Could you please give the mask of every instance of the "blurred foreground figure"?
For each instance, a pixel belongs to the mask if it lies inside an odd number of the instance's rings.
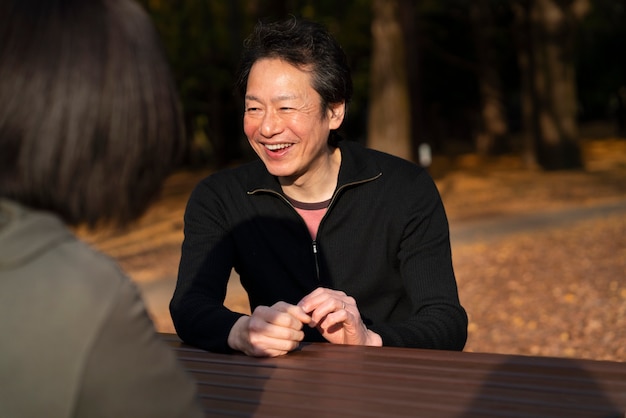
[[[291,19],[271,24],[259,24],[246,43],[238,78],[244,104],[243,129],[258,158],[256,162],[216,173],[201,181],[190,197],[185,216],[185,234],[177,287],[169,308],[178,333],[186,342],[214,351],[240,351],[253,356],[279,356],[297,348],[301,341],[325,341],[336,344],[412,347],[461,350],[467,338],[467,316],[459,301],[451,258],[448,225],[442,202],[432,179],[424,169],[399,158],[362,147],[354,142],[339,139],[335,131],[341,126],[353,90],[345,53],[325,28],[312,22]],[[223,304],[232,267],[239,273],[253,311],[250,316],[230,311]]]
[[[0,417],[201,417],[194,384],[184,372],[171,351],[159,340],[136,288],[112,260],[79,241],[66,225],[124,224],[138,217],[152,200],[179,153],[182,136],[177,95],[154,29],[146,13],[130,0],[10,0],[0,4]]]

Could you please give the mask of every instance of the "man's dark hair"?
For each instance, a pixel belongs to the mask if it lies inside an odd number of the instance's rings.
[[[312,75],[312,86],[322,98],[322,109],[327,110],[330,105],[345,102],[346,107],[352,98],[352,80],[346,56],[342,48],[323,25],[313,22],[292,18],[268,24],[258,23],[250,36],[246,39],[237,77],[237,87],[241,97],[245,96],[248,78],[251,68],[256,61],[265,58],[279,58],[300,69],[310,71]]]
[[[184,135],[177,93],[156,32],[147,14],[131,0],[6,0],[0,7],[0,197],[11,199],[32,208],[55,212],[71,225],[86,224],[92,227],[101,222],[123,225],[139,216],[157,194],[165,177],[177,162],[183,147]]]

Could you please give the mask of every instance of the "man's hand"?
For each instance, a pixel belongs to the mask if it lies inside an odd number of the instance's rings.
[[[317,288],[298,303],[304,312],[310,314],[311,319],[308,323],[310,327],[316,327],[326,340],[332,343],[340,344],[382,346],[382,340],[380,336],[367,328],[361,318],[355,299],[347,295],[343,292],[325,288]]]
[[[228,345],[235,350],[241,351],[248,355],[258,357],[273,357],[283,355],[297,348],[304,337],[302,326],[309,323],[311,319],[299,306],[291,305],[284,302],[278,302],[271,307],[260,306],[255,309],[251,316],[243,316],[232,327],[228,337]]]

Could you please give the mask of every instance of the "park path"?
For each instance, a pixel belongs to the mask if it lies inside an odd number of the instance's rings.
[[[452,246],[457,245],[499,239],[517,233],[526,233],[541,230],[556,228],[566,228],[579,221],[603,218],[618,213],[623,213],[626,217],[626,197],[625,198],[611,199],[607,202],[582,205],[577,205],[520,214],[513,214],[493,217],[488,219],[470,220],[451,222],[450,230]]]

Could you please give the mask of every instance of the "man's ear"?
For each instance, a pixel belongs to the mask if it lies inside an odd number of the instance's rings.
[[[329,126],[331,130],[338,129],[341,125],[343,121],[345,114],[346,107],[344,101],[339,103],[329,105]]]

